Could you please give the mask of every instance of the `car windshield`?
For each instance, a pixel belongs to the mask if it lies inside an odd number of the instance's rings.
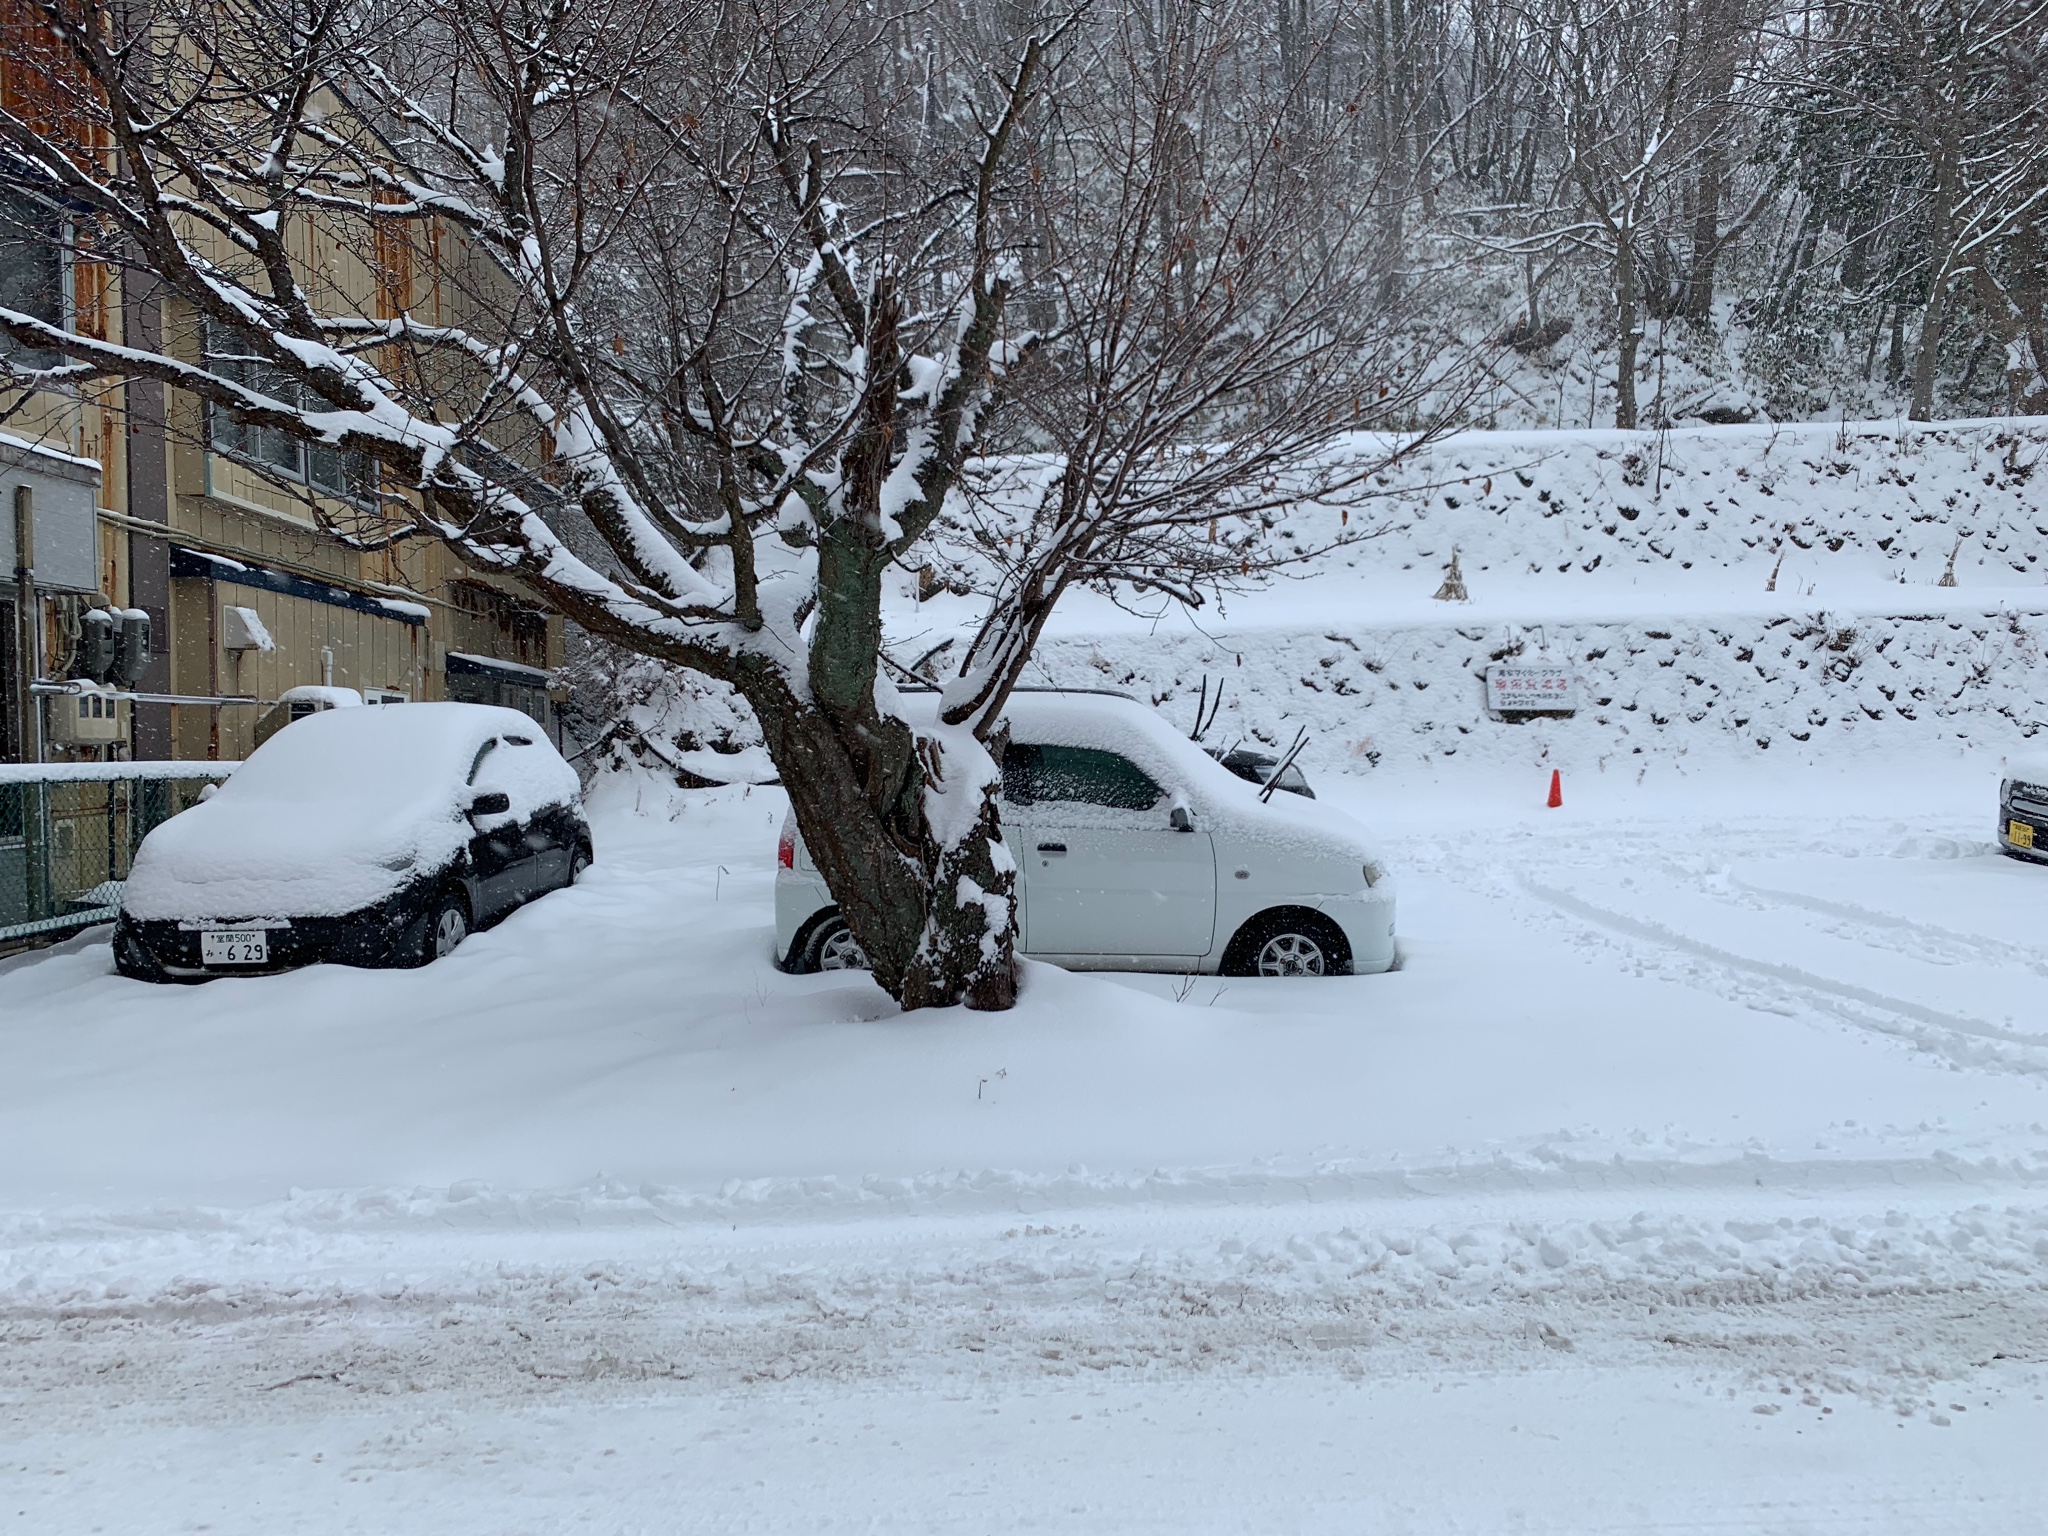
[[[1225,753],[1218,761],[1239,778],[1262,786],[1271,780],[1276,788],[1300,795],[1313,796],[1305,777],[1296,765],[1289,764],[1275,776],[1273,771],[1282,761],[1270,754],[1240,749]]]

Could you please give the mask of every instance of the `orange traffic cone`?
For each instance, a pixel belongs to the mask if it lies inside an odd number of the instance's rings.
[[[1561,808],[1563,803],[1561,785],[1561,771],[1554,769],[1552,776],[1547,803],[1547,808]]]

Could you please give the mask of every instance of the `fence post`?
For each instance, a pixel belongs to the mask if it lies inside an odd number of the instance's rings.
[[[48,810],[48,785],[40,780],[23,786],[22,818],[24,842],[27,919],[33,922],[51,916],[51,884],[48,864],[50,848]]]
[[[17,659],[19,674],[19,700],[17,710],[17,754],[21,761],[41,763],[44,753],[41,700],[33,693],[32,684],[42,673],[43,623],[34,575],[34,494],[31,487],[24,485],[15,487],[13,511],[15,533],[16,567],[13,573],[16,587]]]

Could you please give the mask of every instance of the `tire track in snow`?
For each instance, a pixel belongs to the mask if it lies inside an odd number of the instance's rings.
[[[890,1242],[793,1257],[770,1248],[530,1266],[403,1264],[398,1271],[258,1284],[184,1280],[150,1292],[0,1304],[0,1429],[90,1421],[113,1410],[190,1424],[369,1409],[389,1398],[431,1406],[767,1388],[786,1381],[1012,1383],[1118,1374],[1168,1379],[1298,1372],[1400,1379],[1452,1369],[1538,1370],[1565,1353],[1593,1365],[1699,1364],[1757,1379],[1908,1401],[1935,1381],[1963,1379],[1996,1358],[2039,1366],[2048,1332],[2048,1207],[2032,1202],[1927,1216],[1754,1211],[1750,1219],[1642,1214],[1612,1219],[1442,1221],[1380,1227],[1332,1213],[1252,1234],[1224,1221],[1165,1244],[1079,1226],[939,1230],[906,1250]]]
[[[2048,1041],[1975,1018],[1948,1013],[1868,988],[1824,977],[1796,966],[1745,955],[1688,936],[1650,919],[1619,912],[1524,874],[1517,876],[1524,891],[1563,913],[1662,948],[1702,960],[1730,972],[1775,983],[1812,1008],[1869,1031],[1903,1039],[1957,1065],[2048,1078]]]
[[[1914,940],[1923,957],[1944,964],[1971,963],[2024,971],[2048,979],[2048,957],[2030,955],[2012,946],[1854,904],[1767,885],[1732,874],[1728,878],[1730,885],[1770,903],[1803,909],[1827,917],[1885,932],[1903,934]],[[1872,947],[1887,947],[1873,942]]]

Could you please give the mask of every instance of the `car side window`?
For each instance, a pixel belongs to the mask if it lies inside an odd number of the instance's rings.
[[[1142,770],[1119,754],[1094,748],[1013,744],[1006,752],[1003,766],[1005,797],[1020,805],[1046,801],[1086,804],[1113,809],[1146,810],[1155,807],[1164,795],[1159,786]]]
[[[473,792],[503,791],[509,800],[509,814],[524,822],[542,811],[543,786],[548,783],[546,758],[532,736],[516,733],[503,733],[492,738],[480,748],[472,764],[469,783]]]
[[[1002,762],[1002,797],[1012,805],[1028,805],[1033,803],[1032,776],[1039,748],[1013,742],[1006,746]]]

